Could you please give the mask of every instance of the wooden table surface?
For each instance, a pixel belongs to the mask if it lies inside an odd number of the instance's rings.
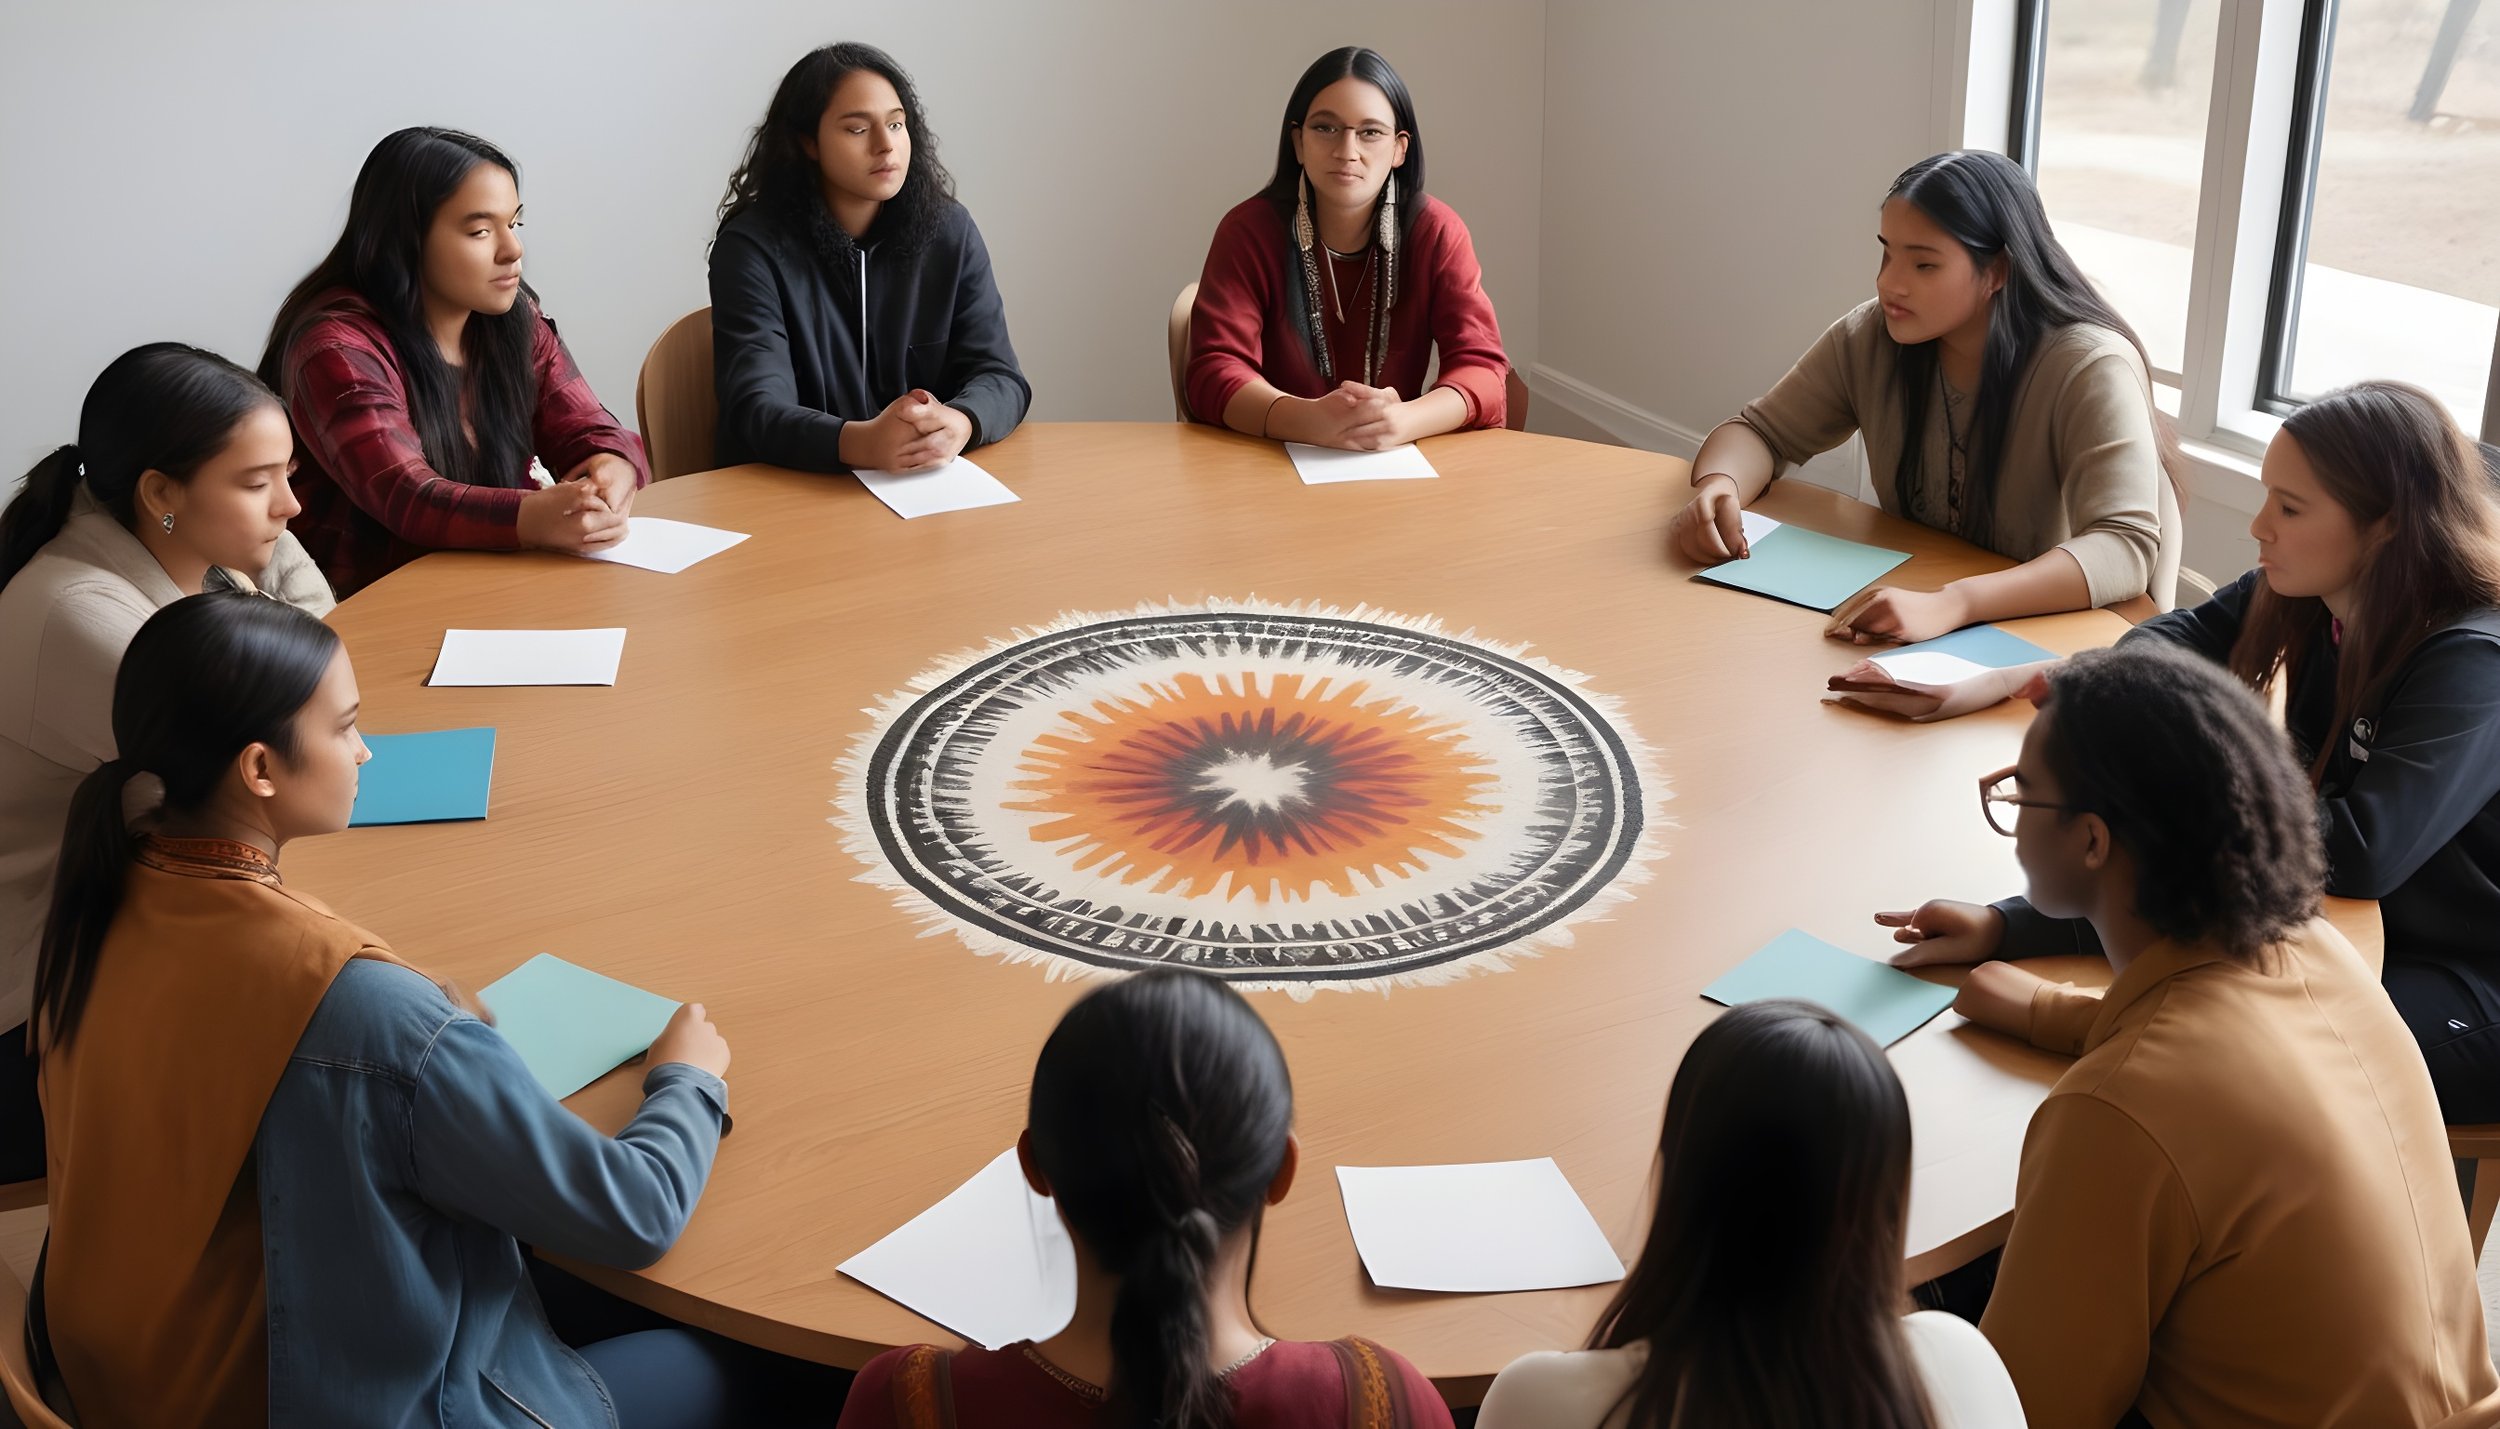
[[[1403,1351],[1460,1403],[1519,1353],[1578,1344],[1609,1289],[1489,1296],[1387,1292],[1369,1286],[1344,1220],[1332,1166],[1555,1157],[1627,1260],[1638,1247],[1664,1094],[1684,1047],[1716,1011],[1699,989],[1786,927],[1875,956],[1891,946],[1868,915],[1937,895],[1980,900],[2020,891],[2012,845],[1981,820],[1976,777],[2012,761],[2029,708],[2013,704],[1937,727],[1911,726],[1822,703],[1822,682],[1856,654],[1821,637],[1819,613],[1698,582],[1664,545],[1686,466],[1655,454],[1498,430],[1426,441],[1441,480],[1304,487],[1278,446],[1190,425],[1034,424],[976,455],[1022,502],[903,523],[849,479],[750,467],[680,478],[643,492],[635,510],[752,532],[749,541],[676,577],[543,554],[434,554],[340,607],[371,733],[491,724],[500,731],[489,821],[364,829],[289,849],[287,874],[423,966],[479,986],[542,950],[710,1009],[731,1043],[733,1132],[686,1236],[649,1272],[593,1277],[670,1315],[787,1353],[850,1366],[895,1343],[954,1338],[834,1270],[1012,1145],[1037,1049],[1083,985],[974,955],[949,936],[924,937],[840,846],[835,765],[877,701],[943,656],[1072,611],[1249,595],[1429,614],[1585,673],[1653,747],[1670,792],[1653,879],[1569,947],[1448,986],[1256,999],[1291,1060],[1306,1170],[1267,1224],[1252,1301],[1270,1332],[1299,1340],[1360,1333]],[[1913,1098],[1917,1147],[1909,1273],[1924,1278],[2002,1241],[2022,1128],[2060,1063],[1946,1015],[1892,1049]],[[615,688],[432,689],[423,685],[445,628],[611,626],[630,628]],[[1811,486],[1782,482],[1761,503],[1768,515],[1913,553],[1893,581],[1925,588],[2003,560]],[[2061,652],[2108,643],[2124,622],[2093,611],[2016,623],[2019,633]],[[626,1069],[572,1099],[591,1122],[613,1129],[632,1112],[640,1072]],[[2376,948],[2375,908],[2343,909],[2355,937]]]

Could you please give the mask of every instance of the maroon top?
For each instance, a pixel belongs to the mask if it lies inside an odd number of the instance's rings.
[[[470,485],[441,476],[428,462],[408,407],[405,378],[393,344],[376,312],[358,295],[342,290],[327,296],[290,342],[281,371],[281,390],[300,441],[294,490],[304,509],[288,525],[343,599],[416,557],[437,549],[517,550],[519,504],[534,488],[526,469],[502,475],[504,485]],[[599,452],[616,454],[635,467],[637,487],[650,481],[642,442],[599,403],[544,313],[536,313],[532,355],[539,397],[533,419],[533,450],[556,477]]]
[[[1226,406],[1245,386],[1262,377],[1287,395],[1314,399],[1329,391],[1294,316],[1301,276],[1286,222],[1263,195],[1238,204],[1220,222],[1208,254],[1190,322],[1186,388],[1193,417],[1220,426]],[[1440,363],[1437,384],[1458,390],[1468,404],[1467,428],[1497,428],[1505,423],[1507,359],[1467,228],[1451,208],[1427,194],[1407,236],[1380,383],[1409,401],[1419,396],[1436,344]],[[1333,263],[1346,319],[1338,321],[1322,269],[1322,318],[1339,380],[1360,380],[1372,292],[1365,262]]]
[[[1103,1393],[1041,1359],[1028,1341],[996,1351],[968,1348],[954,1353],[949,1372],[954,1423],[962,1429],[1094,1429]],[[1238,1429],[1343,1429],[1359,1421],[1351,1414],[1338,1355],[1327,1342],[1278,1342],[1227,1376]],[[860,1371],[849,1391],[837,1429],[912,1429],[897,1407],[896,1373],[911,1346],[880,1354]],[[1430,1382],[1401,1357],[1364,1341],[1352,1342],[1380,1359],[1381,1368],[1398,1379],[1412,1429],[1452,1429],[1451,1413]]]

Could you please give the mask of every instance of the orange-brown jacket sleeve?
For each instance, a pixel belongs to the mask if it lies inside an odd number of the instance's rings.
[[[2130,1115],[2088,1092],[2053,1094],[2034,1116],[2024,1142],[2012,1230],[1981,1327],[2013,1378],[2032,1429],[2107,1429],[2135,1403],[2145,1374],[2153,1332],[2185,1277],[2197,1238],[2193,1209],[2168,1155]]]

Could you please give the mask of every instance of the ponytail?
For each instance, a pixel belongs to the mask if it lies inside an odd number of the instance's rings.
[[[1111,1320],[1112,1374],[1101,1422],[1113,1429],[1231,1429],[1234,1409],[1222,1380],[1210,1365],[1209,1297],[1225,1243],[1246,1231],[1255,1267],[1258,1230],[1269,1190],[1284,1167],[1291,1136],[1292,1091],[1283,1056],[1272,1034],[1243,998],[1212,976],[1160,968],[1103,987],[1071,1008],[1050,1037],[1035,1068],[1026,1143],[1082,1253],[1121,1283]]]
[[[60,532],[66,521],[83,471],[76,444],[58,447],[29,470],[19,493],[0,514],[0,586],[4,586],[32,559],[38,550]]]
[[[166,812],[194,814],[213,802],[239,754],[254,744],[265,745],[285,761],[295,757],[294,721],[324,676],[340,645],[335,631],[297,607],[232,591],[187,596],[159,610],[144,623],[125,651],[114,685],[111,729],[119,753],[87,775],[73,794],[39,951],[29,1045],[41,1052],[68,1045],[75,1037],[108,932],[121,909],[128,872],[139,848],[125,813],[129,784],[142,772],[163,783]]]
[[[126,760],[118,758],[102,763],[79,783],[70,804],[40,948],[28,1042],[31,1051],[68,1043],[85,1005],[104,937],[119,910],[127,870],[136,848],[123,811],[127,786],[136,769]]]
[[[0,586],[14,578],[44,545],[63,530],[80,487],[127,529],[137,526],[136,491],[141,477],[151,469],[178,483],[187,483],[200,467],[226,449],[239,423],[259,408],[277,405],[276,395],[254,375],[214,353],[179,343],[161,342],[130,349],[108,365],[89,388],[81,408],[77,443],[57,448],[28,474],[23,490],[0,515]]]

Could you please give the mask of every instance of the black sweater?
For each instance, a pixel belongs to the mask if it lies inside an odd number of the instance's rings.
[[[2304,768],[2326,740],[2334,743],[2321,783],[2319,808],[2331,895],[2380,901],[2387,957],[2437,962],[2488,986],[2500,986],[2500,638],[2479,629],[2448,628],[2425,639],[2392,678],[2376,717],[2333,731],[2337,650],[2330,633],[2322,630],[2286,695],[2286,725]],[[2252,571],[2199,606],[2162,615],[2130,632],[2120,643],[2163,639],[2219,662],[2226,661],[2261,572]],[[2005,948],[2009,956],[2098,949],[2088,923],[2045,920],[2019,898],[1997,905],[2009,917]]]
[[[768,206],[753,207],[722,224],[710,260],[715,383],[719,409],[715,457],[723,466],[756,461],[812,471],[846,472],[838,446],[845,421],[872,418],[912,388],[922,388],[971,417],[970,447],[999,441],[1021,421],[1030,404],[1031,390],[1017,364],[984,242],[965,208],[950,203],[936,231],[908,254],[873,228],[856,244],[819,211],[804,221]]]

